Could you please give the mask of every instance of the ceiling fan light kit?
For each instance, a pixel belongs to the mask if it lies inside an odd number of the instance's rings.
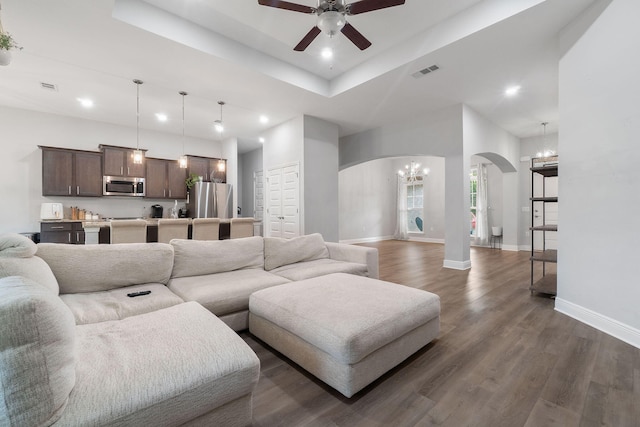
[[[347,22],[346,16],[354,15],[405,4],[405,0],[363,0],[345,5],[344,0],[318,0],[318,6],[315,8],[285,1],[273,0],[257,0],[260,5],[302,13],[317,15],[317,23],[294,48],[295,51],[304,51],[321,32],[331,37],[341,32],[355,45],[361,50],[367,49],[372,44],[360,32]]]

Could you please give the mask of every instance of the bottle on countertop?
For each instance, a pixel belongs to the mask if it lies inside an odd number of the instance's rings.
[[[177,200],[174,200],[174,205],[171,209],[170,213],[170,217],[173,219],[177,219],[178,217],[178,211]]]

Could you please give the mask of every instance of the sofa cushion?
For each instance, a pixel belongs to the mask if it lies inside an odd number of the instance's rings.
[[[39,243],[37,255],[46,261],[50,267],[58,282],[61,294],[103,291],[127,286],[150,283],[159,283],[166,284],[169,280],[173,264],[173,249],[171,245],[160,243],[137,243],[102,245],[69,245],[46,243]]]
[[[175,254],[172,278],[204,275],[250,268],[262,269],[264,266],[263,237],[256,236],[247,238],[216,241],[176,240],[171,241]]]
[[[288,239],[273,237],[264,237],[264,268],[268,271],[284,265],[293,264],[298,262],[329,258],[329,252],[320,233],[311,234]]]
[[[144,284],[119,288],[111,290],[87,293],[67,294],[60,295],[61,300],[71,309],[77,325],[83,324],[122,319],[132,316],[147,313],[179,304],[184,302],[181,298],[169,290],[165,284]],[[151,294],[131,297],[126,294],[149,290]]]
[[[17,276],[28,278],[46,287],[56,295],[59,291],[58,283],[52,271],[45,261],[36,256],[26,258],[16,257],[0,257],[0,277]]]
[[[171,279],[168,285],[169,289],[186,301],[195,301],[201,304],[215,315],[220,316],[248,309],[249,297],[254,291],[289,282],[287,279],[270,273],[260,269],[246,269],[235,271],[199,276],[176,278]]]
[[[58,296],[42,285],[31,280],[15,276],[0,278],[0,425],[32,426],[49,425],[53,423],[59,418],[67,403],[70,393],[74,386],[76,375],[75,323],[71,313]]]
[[[69,403],[60,420],[59,425],[90,426],[116,425],[123,426],[154,426],[181,425],[252,392],[259,378],[259,359],[242,339],[221,321],[197,303],[189,302],[153,312],[120,320],[77,326],[78,356],[76,385],[70,396]]]
[[[270,272],[294,281],[302,280],[310,278],[335,273],[346,273],[364,276],[367,276],[367,265],[363,264],[340,261],[329,259],[317,259],[319,260],[308,261],[285,265],[271,270]]]
[[[36,244],[25,236],[15,233],[0,234],[0,257],[20,257],[25,258],[32,257],[36,252],[37,248]]]

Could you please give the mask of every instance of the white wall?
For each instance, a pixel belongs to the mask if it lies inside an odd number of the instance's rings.
[[[640,287],[638,281],[640,199],[638,195],[638,165],[640,158],[640,86],[637,79],[640,66],[640,27],[638,23],[640,4],[637,0],[613,0],[603,12],[560,60],[560,116],[561,124],[559,136],[560,163],[559,172],[558,293],[556,309],[595,326],[640,348]]]
[[[26,232],[39,231],[40,203],[45,202],[61,202],[65,207],[76,206],[107,216],[134,216],[149,215],[149,205],[159,203],[165,206],[165,213],[174,201],[109,197],[104,198],[42,197],[42,156],[38,145],[97,151],[100,144],[132,147],[136,146],[136,130],[133,128],[24,110],[0,107],[0,148],[3,154],[3,166],[0,170],[0,198],[3,207],[0,211],[0,232]],[[140,148],[148,149],[147,156],[176,160],[182,153],[182,141],[180,135],[140,130]],[[211,141],[186,137],[185,142],[185,153],[211,157],[223,157],[221,144]]]
[[[339,215],[338,202],[338,159],[339,129],[337,125],[311,116],[304,116],[304,196],[303,200],[304,208],[304,234],[321,233],[325,241],[337,242],[339,238],[339,230],[338,219]]]
[[[238,190],[239,187],[238,182],[238,145],[237,138],[229,138],[222,141],[222,158],[227,159],[226,165],[227,183],[232,185],[233,200],[232,215],[233,217],[237,217],[237,207],[239,203]]]
[[[254,216],[255,203],[254,186],[254,173],[263,170],[263,161],[262,148],[260,148],[243,154],[239,156],[241,167],[241,172],[239,175],[239,180],[241,179],[239,186],[242,195],[241,199],[242,217],[250,217]]]

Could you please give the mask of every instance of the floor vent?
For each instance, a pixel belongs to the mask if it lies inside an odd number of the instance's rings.
[[[44,90],[58,91],[57,85],[51,83],[41,82],[40,81],[41,88],[46,89]]]
[[[412,74],[413,78],[419,78],[425,75],[435,71],[439,70],[440,67],[436,65],[432,65],[432,66],[427,67]]]

